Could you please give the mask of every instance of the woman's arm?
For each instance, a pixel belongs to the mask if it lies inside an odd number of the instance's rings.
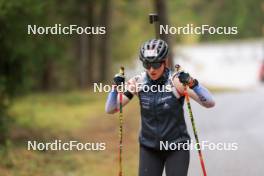
[[[118,93],[116,89],[112,91],[111,91],[108,96],[106,103],[105,108],[106,113],[110,114],[114,114],[114,113],[119,111],[120,103],[120,95],[122,95],[122,106],[124,107],[130,100],[130,99],[126,94],[128,93]]]
[[[204,87],[200,84],[199,84],[192,89],[188,89],[189,96],[197,102],[203,106],[207,108],[209,108],[214,107],[215,103],[211,94],[208,89]]]
[[[199,83],[197,85],[192,88],[193,89],[188,88],[188,90],[187,90],[190,97],[201,105],[207,108],[209,108],[214,107],[215,103],[211,94],[208,89],[203,86]],[[184,96],[184,88],[183,84],[180,81],[178,77],[174,77],[174,83],[177,90],[180,95]]]
[[[126,91],[123,93],[118,93],[116,89],[115,89],[109,93],[106,103],[105,108],[106,113],[110,114],[114,114],[114,113],[119,111],[120,105],[120,95],[122,95],[122,105],[123,107],[130,102],[130,101],[136,93],[136,87],[135,89],[136,81],[135,77],[129,80],[126,85],[127,85],[128,90],[124,90]]]

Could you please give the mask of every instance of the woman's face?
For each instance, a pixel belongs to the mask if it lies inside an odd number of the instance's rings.
[[[147,71],[147,73],[152,80],[156,80],[160,78],[162,75],[164,71],[165,67],[165,62],[163,62],[159,68],[155,69],[152,67],[148,68],[150,69],[146,69]]]

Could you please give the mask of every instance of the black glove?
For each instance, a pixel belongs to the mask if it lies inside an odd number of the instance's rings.
[[[116,74],[113,80],[115,81],[113,82],[117,85],[121,85],[125,83],[125,79],[124,75],[120,74]]]
[[[192,78],[189,74],[190,73],[180,72],[178,77],[180,82],[184,85],[186,85],[190,87],[192,89],[196,86],[198,85],[198,81],[197,80]]]

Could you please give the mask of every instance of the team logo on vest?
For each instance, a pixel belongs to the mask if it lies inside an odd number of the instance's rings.
[[[169,109],[170,108],[169,104],[165,103],[164,102],[163,108],[165,109]]]

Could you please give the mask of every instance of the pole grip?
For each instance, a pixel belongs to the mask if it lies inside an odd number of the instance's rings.
[[[123,66],[121,66],[120,69],[119,73],[124,76],[125,75],[124,70],[125,70]]]

